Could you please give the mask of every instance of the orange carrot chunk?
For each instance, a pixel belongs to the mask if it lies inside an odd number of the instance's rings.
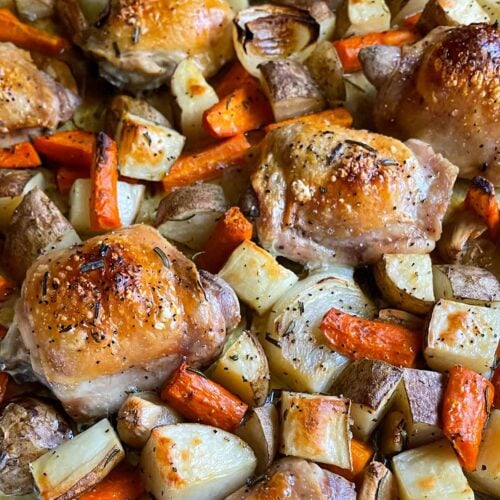
[[[187,364],[183,363],[172,375],[161,393],[161,398],[170,405],[187,419],[193,421],[218,427],[229,432],[234,431],[240,423],[247,410],[248,406],[220,385],[206,378],[201,374],[188,368]]]
[[[465,206],[472,210],[484,220],[488,227],[491,236],[496,237],[500,235],[500,211],[496,197],[495,188],[493,184],[483,177],[477,176],[472,181],[467,192],[465,202]]]
[[[50,136],[43,136],[33,139],[33,145],[40,155],[49,161],[59,165],[77,169],[85,169],[90,171],[95,140],[95,133],[78,130],[71,131],[65,131],[56,133]]]
[[[121,222],[118,207],[118,181],[117,148],[116,143],[108,136],[101,131],[97,136],[93,158],[91,173],[90,221],[92,230],[97,231],[106,231],[121,227]]]
[[[257,129],[273,121],[273,112],[268,100],[260,88],[257,81],[250,80],[236,89],[220,101],[204,112],[203,119],[203,124],[208,133],[215,138],[226,138]]]
[[[219,98],[222,99],[237,89],[237,88],[250,81],[255,80],[238,61],[231,68],[224,76],[220,83],[214,88]]]
[[[134,500],[140,497],[145,492],[139,470],[133,467],[125,462],[121,462],[118,466],[111,471],[103,480],[79,497],[79,500]]]
[[[317,123],[322,120],[329,125],[335,125],[345,127],[347,128],[352,126],[353,120],[352,116],[349,111],[342,107],[332,109],[309,115],[293,118],[279,122],[270,124],[266,126],[265,131],[269,132],[277,128],[291,124],[298,123]]]
[[[69,42],[63,38],[38,29],[20,21],[9,9],[0,9],[0,42],[11,42],[20,47],[25,49],[38,51],[49,55],[56,56],[62,53],[65,49],[69,47]]]
[[[7,389],[9,378],[9,377],[8,373],[4,372],[0,372],[0,404],[2,403],[5,397]]]
[[[495,370],[492,379],[492,383],[494,387],[494,399],[493,406],[498,409],[500,409],[500,366],[498,366]]]
[[[73,184],[77,179],[90,177],[90,171],[82,169],[76,169],[64,167],[58,167],[56,175],[56,180],[59,192],[62,194],[68,194]]]
[[[253,231],[253,225],[247,220],[238,207],[233,207],[225,213],[224,217],[219,220],[214,231],[207,241],[197,261],[198,266],[213,273],[219,272],[233,251],[245,240],[251,239]]]
[[[399,325],[363,319],[343,312],[332,307],[324,317],[320,327],[322,332],[334,350],[353,359],[361,359],[365,358],[385,361],[397,366],[410,367],[414,366],[415,359],[421,347],[422,341],[421,334]]]
[[[11,169],[18,168],[34,168],[41,165],[41,160],[32,144],[28,142],[24,142],[15,145],[9,148],[0,149],[0,168],[7,168]]]
[[[227,169],[244,161],[246,152],[250,145],[243,134],[238,135],[219,143],[207,147],[199,151],[182,155],[174,164],[163,180],[163,186],[166,191],[171,191],[172,189],[192,184],[198,181],[209,180],[222,175]]]
[[[355,481],[363,471],[366,466],[370,461],[374,454],[374,448],[367,443],[364,443],[352,437],[351,443],[352,463],[352,470],[344,469],[334,465],[320,464],[325,468],[351,481]]]
[[[358,56],[361,49],[374,45],[386,45],[401,46],[413,43],[421,38],[417,31],[410,29],[398,29],[383,32],[371,33],[335,41],[333,44],[336,49],[345,71],[349,73],[357,71],[361,69],[361,65]]]
[[[470,472],[475,469],[484,426],[494,398],[494,388],[490,381],[473,371],[461,366],[455,366],[450,370],[448,381],[443,400],[443,433],[451,442],[463,467]]]

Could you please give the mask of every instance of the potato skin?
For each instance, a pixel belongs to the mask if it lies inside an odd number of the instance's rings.
[[[36,459],[72,436],[72,432],[64,417],[51,405],[41,399],[30,397],[24,397],[18,399],[14,399],[5,406],[0,416],[0,491],[8,495],[19,495],[29,493],[33,490],[33,481],[28,464]]]

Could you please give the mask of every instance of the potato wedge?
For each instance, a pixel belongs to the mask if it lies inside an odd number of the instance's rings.
[[[372,32],[379,32],[388,30],[390,27],[391,17],[391,13],[384,0],[345,0],[337,12],[336,33],[336,38],[343,38],[351,36],[366,34]]]
[[[377,284],[385,299],[393,305],[406,311],[418,314],[424,314],[432,308],[434,301],[432,263],[429,255],[405,254],[385,254],[375,267],[374,273]]]
[[[279,419],[278,412],[274,404],[267,403],[262,406],[254,408],[250,411],[249,415],[235,432],[238,436],[251,446],[257,458],[257,463],[256,474],[260,474],[271,465],[278,451],[279,445]]]
[[[441,440],[434,443],[407,451],[395,456],[393,460],[393,470],[399,486],[399,492],[401,500],[416,500],[433,499],[474,500],[474,494],[465,477],[455,454],[450,444],[445,440]]]
[[[433,310],[429,325],[424,355],[428,365],[434,370],[443,372],[458,364],[483,374],[487,373],[494,364],[496,351],[500,334],[500,309],[490,308],[449,301],[443,299],[438,302]]]
[[[142,452],[140,461],[146,490],[158,499],[162,498],[189,500],[222,499],[245,483],[246,479],[253,474],[256,466],[256,458],[251,448],[237,436],[211,426],[184,423],[155,428]]]
[[[132,394],[125,400],[120,409],[117,416],[117,431],[122,441],[130,446],[140,448],[145,444],[154,428],[164,425],[168,425],[182,422],[182,417],[160,399],[156,393],[152,392],[139,392],[141,393]]]
[[[390,470],[381,463],[374,461],[367,466],[363,474],[361,481],[361,485],[358,491],[357,500],[396,500],[398,497],[398,492],[396,480]]]
[[[217,382],[234,394],[250,406],[260,406],[264,403],[268,393],[270,377],[268,361],[263,348],[253,333],[249,331],[243,331],[230,346],[225,349],[223,353],[213,366],[210,372],[210,378]]]
[[[352,363],[344,370],[331,388],[331,393],[345,397],[351,400],[351,415],[353,422],[352,431],[355,437],[365,442],[387,412],[395,397],[397,387],[402,378],[403,370],[384,362],[364,359]]]
[[[312,460],[337,466],[346,469],[351,469],[352,465],[350,424],[349,413],[351,404],[349,400],[332,396],[314,395],[284,391],[281,398],[281,419],[282,427],[280,451],[284,454]]]

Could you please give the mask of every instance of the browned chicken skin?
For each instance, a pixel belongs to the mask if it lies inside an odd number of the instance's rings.
[[[41,380],[49,386],[74,418],[81,419],[100,416],[117,410],[129,390],[156,390],[184,358],[193,366],[205,365],[218,354],[225,338],[226,326],[231,327],[239,320],[238,303],[233,291],[219,279],[216,289],[204,289],[195,265],[161,237],[157,231],[149,226],[137,225],[88,240],[76,248],[53,251],[39,258],[28,271],[17,313],[19,327],[24,344],[29,352],[33,370]],[[207,282],[211,277],[205,273],[203,279]]]
[[[368,49],[361,57],[367,77],[380,89],[374,110],[376,127],[379,131],[402,139],[417,138],[429,143],[433,148],[459,167],[461,177],[472,178],[477,175],[485,176],[496,185],[500,185],[500,30],[493,25],[476,24],[454,28],[436,28],[425,39],[411,47],[404,48],[398,58],[382,47]]]
[[[62,121],[70,119],[79,102],[78,96],[65,88],[46,73],[38,69],[33,62],[29,53],[9,43],[0,43],[0,147],[6,147],[26,139],[31,135],[39,135],[43,129],[54,129]]]
[[[171,76],[177,64],[187,57],[192,57],[198,64],[206,76],[211,76],[232,57],[233,51],[231,28],[233,13],[226,0],[112,0],[109,14],[100,27],[93,27],[81,34],[77,39],[78,43],[99,62],[101,74],[117,86],[124,86],[134,90],[157,87]]]
[[[355,265],[375,262],[383,253],[429,253],[441,235],[441,225],[458,169],[439,155],[435,155],[430,147],[419,141],[410,141],[406,145],[394,139],[365,131],[345,129],[320,122],[313,124],[300,123],[282,127],[268,134],[262,144],[259,164],[251,180],[259,202],[260,216],[257,220],[257,231],[261,244],[272,252],[313,267],[327,263],[337,262]]]

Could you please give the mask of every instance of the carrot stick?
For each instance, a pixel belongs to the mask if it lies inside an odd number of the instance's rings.
[[[198,372],[190,370],[184,362],[173,374],[162,391],[161,398],[181,414],[188,419],[208,425],[212,425],[231,432],[238,426],[247,410],[248,406],[220,385],[206,378]]]
[[[34,168],[41,165],[41,160],[32,144],[28,142],[24,142],[15,145],[9,148],[0,149],[0,168],[7,168],[11,169],[16,168]]]
[[[163,187],[167,192],[175,188],[192,184],[198,181],[213,179],[223,174],[228,168],[237,164],[241,164],[245,159],[245,154],[250,145],[243,134],[238,135],[219,143],[207,147],[199,151],[182,155],[174,164],[169,172],[163,180]]]
[[[84,178],[89,178],[90,174],[89,170],[80,169],[76,169],[64,167],[58,167],[56,175],[56,180],[59,192],[62,194],[66,194],[70,191],[73,184],[77,179]]]
[[[253,233],[253,226],[244,216],[238,207],[233,207],[226,212],[223,218],[219,220],[214,231],[205,244],[203,251],[197,260],[197,265],[201,268],[209,271],[215,273],[219,272],[233,251],[244,241],[251,238]]]
[[[273,114],[272,109],[265,95],[261,90],[257,81],[250,80],[246,82],[203,113],[203,124],[207,132],[212,136],[216,138],[226,138],[257,129],[273,121]]]
[[[226,74],[220,82],[215,88],[215,90],[219,98],[222,99],[237,89],[237,88],[250,81],[255,80],[246,70],[239,62],[236,62]]]
[[[77,169],[85,169],[89,171],[92,163],[92,158],[95,141],[95,133],[77,130],[65,131],[56,133],[50,136],[41,136],[33,139],[33,145],[40,155],[49,161],[59,165],[70,167]]]
[[[448,381],[443,400],[443,433],[451,442],[463,467],[470,472],[475,470],[483,430],[494,398],[494,387],[488,380],[475,372],[461,366],[455,366],[450,370]]]
[[[496,197],[495,188],[493,184],[483,177],[477,176],[472,181],[467,192],[465,200],[465,206],[472,210],[484,220],[488,227],[490,236],[495,237],[499,236],[500,232],[500,211]]]
[[[133,467],[125,462],[121,462],[118,466],[111,471],[103,480],[79,497],[79,500],[134,500],[138,498],[145,492],[139,470]]]
[[[361,69],[361,65],[358,56],[361,49],[373,45],[386,45],[401,46],[412,43],[421,38],[417,31],[409,29],[398,29],[389,31],[365,34],[365,35],[351,37],[333,42],[333,44],[338,53],[339,57],[346,72],[354,72]]]
[[[363,471],[366,466],[370,461],[374,454],[374,448],[367,443],[364,443],[352,437],[351,443],[352,463],[352,470],[344,469],[334,465],[324,464],[320,465],[330,471],[342,476],[350,481],[354,481]]]
[[[420,334],[400,325],[368,320],[345,313],[332,307],[323,319],[320,329],[330,344],[332,349],[353,359],[361,359],[365,358],[385,361],[394,365],[406,367],[414,367],[415,359],[421,347],[422,339]]]
[[[108,136],[104,132],[100,132],[97,136],[91,171],[91,184],[90,213],[91,229],[95,231],[105,231],[117,228],[121,226],[121,222],[118,207],[118,182],[117,149],[116,143]]]
[[[7,372],[0,372],[0,405],[5,397],[5,396],[9,379],[9,376]]]
[[[495,370],[492,379],[492,383],[494,387],[494,399],[493,406],[498,409],[500,409],[500,366],[498,366]]]
[[[69,47],[69,42],[63,38],[38,29],[20,21],[9,9],[0,9],[0,42],[11,42],[20,47],[29,50],[39,51],[49,55],[55,56],[61,54],[65,49]]]
[[[347,128],[352,127],[353,119],[349,111],[342,107],[337,107],[339,108],[332,109],[309,115],[293,118],[279,122],[270,124],[265,127],[266,132],[269,132],[277,128],[296,123],[317,123],[322,120],[326,122],[327,124],[341,126]]]

